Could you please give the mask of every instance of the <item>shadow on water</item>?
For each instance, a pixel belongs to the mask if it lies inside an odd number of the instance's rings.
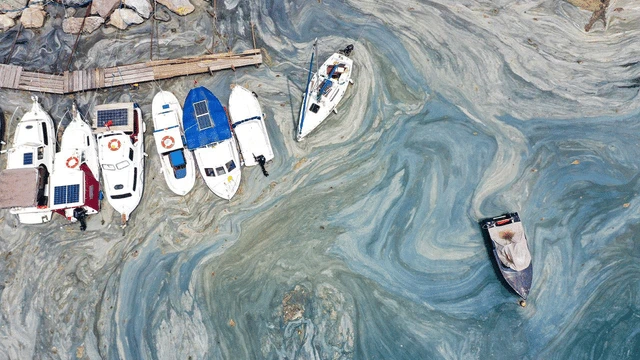
[[[0,149],[1,151],[3,147],[2,143],[5,141],[4,139],[5,125],[4,127],[5,121],[4,113],[1,107],[0,110]]]
[[[294,103],[294,98],[292,93],[291,86],[292,81],[290,77],[288,75],[287,78],[287,82],[286,80],[290,107],[292,123],[293,125],[293,131],[292,138],[294,139],[296,138],[298,122],[295,114]]]
[[[493,242],[490,237],[488,230],[483,228],[483,223],[492,219],[493,218],[485,218],[478,221],[478,225],[481,231],[487,253],[489,255],[495,275],[499,280],[502,285],[511,293],[514,294],[519,300],[520,295],[516,293],[510,285],[504,278],[501,272],[497,263],[498,260],[496,258],[493,251]]]

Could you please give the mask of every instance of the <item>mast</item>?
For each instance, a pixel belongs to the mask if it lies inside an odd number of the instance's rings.
[[[301,140],[301,134],[306,113],[307,109],[307,101],[309,93],[309,87],[312,76],[312,72],[314,56],[317,51],[317,38],[316,38],[313,46],[315,51],[312,52],[311,61],[308,74],[308,80],[306,86],[305,94],[303,102],[302,112],[298,129],[297,141]],[[317,70],[316,73],[317,75]]]

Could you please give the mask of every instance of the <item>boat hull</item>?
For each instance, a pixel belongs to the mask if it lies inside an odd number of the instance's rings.
[[[152,104],[152,115],[154,126],[154,135],[156,150],[160,158],[163,176],[170,190],[176,194],[182,196],[186,195],[193,187],[195,183],[195,166],[193,157],[191,153],[185,149],[182,141],[183,131],[181,127],[182,121],[182,109],[178,100],[172,93],[166,91],[162,91],[155,95]],[[177,158],[181,160],[178,164],[173,160]]]
[[[492,249],[491,251],[496,265],[503,279],[512,290],[521,297],[526,300],[529,294],[533,278],[533,264],[531,261],[524,269],[517,271],[505,265],[498,254],[498,250],[501,245],[497,241],[497,239],[491,236],[492,229],[498,228],[512,224],[518,224],[521,226],[518,213],[508,213],[506,214],[484,220],[480,222],[484,233],[490,243]],[[526,235],[524,239],[526,242]]]
[[[194,150],[194,153],[200,174],[211,191],[218,196],[224,199],[229,200],[237,193],[241,180],[240,160],[235,142],[232,138],[216,144]]]
[[[266,162],[270,161],[274,158],[274,154],[265,124],[263,114],[257,98],[255,94],[243,87],[236,85],[232,91],[229,100],[229,111],[233,127],[242,155],[244,165],[249,167],[254,166],[259,164],[256,159],[260,156],[264,157]]]

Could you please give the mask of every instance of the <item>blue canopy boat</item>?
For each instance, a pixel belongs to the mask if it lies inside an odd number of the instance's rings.
[[[183,118],[183,125],[187,149],[193,150],[199,170],[208,187],[218,196],[230,200],[238,190],[241,178],[240,161],[237,145],[232,133],[225,109],[211,91],[203,87],[197,87],[190,91],[184,103]]]
[[[523,227],[518,213],[508,213],[498,216],[480,221],[482,229],[486,231],[488,236],[492,243],[493,249],[492,251],[497,265],[504,279],[513,290],[526,301],[532,282],[532,261]]]
[[[184,104],[183,115],[183,125],[186,141],[186,146],[190,151],[232,138],[230,126],[227,117],[226,112],[220,102],[213,93],[204,87],[198,87],[191,90],[188,94]]]

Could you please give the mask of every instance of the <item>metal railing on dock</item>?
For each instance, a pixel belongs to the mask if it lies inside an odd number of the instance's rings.
[[[166,60],[157,60],[141,63],[104,68],[72,71],[66,71],[62,74],[49,74],[37,72],[26,71],[20,66],[0,64],[0,88],[4,88],[56,94],[65,94],[83,91],[134,84],[156,80],[166,79],[181,76],[198,74],[252,65],[262,65],[262,55],[260,49],[253,49],[238,53],[224,53]]]

